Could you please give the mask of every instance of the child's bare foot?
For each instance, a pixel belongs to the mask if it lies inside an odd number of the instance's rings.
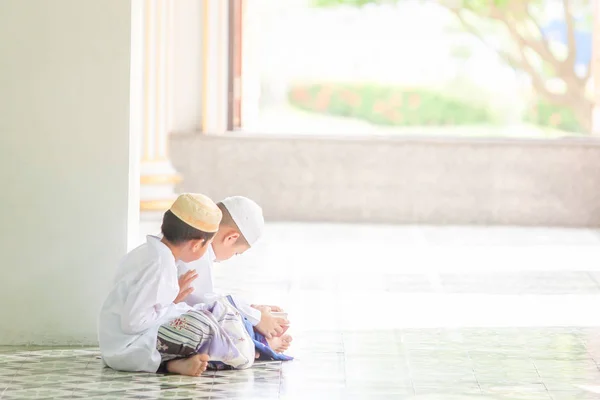
[[[205,354],[198,354],[187,358],[172,360],[167,363],[167,371],[171,373],[189,376],[199,376],[206,370],[209,359],[209,356]]]
[[[285,334],[279,337],[274,337],[271,339],[267,339],[267,341],[272,350],[278,353],[282,353],[288,349],[293,339],[290,335]]]

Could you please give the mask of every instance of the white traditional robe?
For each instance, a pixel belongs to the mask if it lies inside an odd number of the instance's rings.
[[[125,256],[119,265],[113,287],[102,307],[99,319],[99,343],[103,360],[111,368],[124,371],[134,371],[157,372],[162,358],[156,348],[157,333],[160,326],[178,317],[192,308],[186,303],[173,304],[173,302],[179,292],[178,277],[176,261],[170,249],[155,236],[147,236],[147,242],[138,247]]]
[[[185,301],[188,305],[193,306],[199,303],[211,303],[217,298],[221,297],[221,295],[215,294],[212,276],[212,270],[214,261],[216,257],[211,244],[211,246],[202,258],[191,263],[177,262],[179,277],[190,270],[195,269],[199,277],[191,284],[194,288],[194,292],[187,297]],[[249,304],[238,297],[231,295],[239,311],[255,326],[260,322],[261,314],[259,310],[252,308]]]

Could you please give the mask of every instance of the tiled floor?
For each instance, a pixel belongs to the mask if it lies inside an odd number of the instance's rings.
[[[96,349],[28,349],[0,348],[0,398],[5,399],[49,398],[174,399],[497,399],[600,399],[600,312],[600,235],[595,231],[469,228],[418,228],[285,224],[270,224],[263,243],[247,255],[217,266],[214,279],[223,290],[243,295],[253,302],[275,303],[289,310],[294,338],[291,354],[297,358],[293,362],[259,364],[249,370],[208,373],[200,378],[120,373],[103,368]]]
[[[22,350],[0,349],[0,398],[5,399],[201,399],[464,399],[468,398],[569,400],[580,399],[600,399],[600,371],[596,362],[600,357],[600,328],[522,328],[472,329],[422,329],[387,331],[301,334],[297,344],[298,360],[286,363],[263,363],[244,371],[209,372],[199,378],[145,374],[131,374],[116,372],[103,367],[95,349],[43,350]]]

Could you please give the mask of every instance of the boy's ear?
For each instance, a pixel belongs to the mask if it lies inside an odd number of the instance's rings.
[[[208,244],[209,242],[205,240],[201,239],[197,239],[192,242],[192,249],[195,251],[197,251]]]
[[[232,231],[231,233],[227,235],[226,240],[227,242],[232,243],[236,242],[239,237],[240,237],[240,233],[238,232]]]

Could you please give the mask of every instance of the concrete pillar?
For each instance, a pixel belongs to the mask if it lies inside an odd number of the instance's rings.
[[[139,7],[138,0],[54,0],[50,1],[2,0],[0,4],[0,115],[0,180],[2,184],[2,205],[0,213],[3,228],[0,243],[0,305],[0,345],[34,344],[39,345],[77,345],[97,343],[96,324],[98,311],[111,286],[118,260],[126,253],[129,239],[136,237],[139,204],[137,167],[138,151],[135,93],[129,93],[138,81],[134,67],[139,64],[131,50],[137,46]]]
[[[202,132],[206,134],[221,134],[227,130],[228,72],[228,51],[229,47],[228,28],[229,17],[228,12],[228,1],[222,0],[203,0],[203,50],[202,109]]]
[[[176,185],[182,180],[175,170],[169,157],[168,138],[171,133],[178,131],[200,131],[203,124],[202,117],[204,110],[203,100],[207,86],[213,83],[207,76],[204,83],[205,73],[217,74],[214,70],[205,71],[204,36],[211,22],[206,13],[208,0],[142,0],[144,8],[144,26],[143,99],[143,136],[141,152],[141,199],[140,206],[143,225],[160,219],[165,210],[169,208],[175,198]],[[214,112],[210,107],[207,112]],[[209,105],[214,108],[213,102]],[[211,59],[212,54],[206,59]]]
[[[144,14],[143,25],[144,35],[143,50],[144,54],[143,71],[144,80],[143,87],[143,131],[140,180],[141,188],[141,198],[140,207],[142,219],[157,219],[170,206],[176,197],[174,188],[181,180],[168,158],[167,137],[169,133],[171,118],[173,87],[171,80],[173,67],[174,0],[143,0]]]

